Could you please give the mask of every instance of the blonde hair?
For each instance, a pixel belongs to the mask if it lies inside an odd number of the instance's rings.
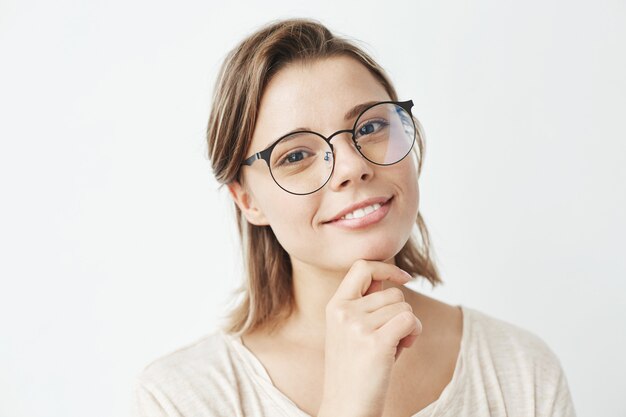
[[[270,22],[240,42],[225,58],[216,81],[207,130],[208,156],[216,179],[220,184],[219,189],[236,179],[243,185],[240,166],[246,155],[255,125],[262,94],[271,77],[288,64],[295,62],[307,62],[340,55],[353,57],[366,67],[383,86],[393,101],[398,101],[395,89],[385,72],[369,55],[350,40],[334,35],[317,20],[303,18],[294,18]],[[291,276],[291,264],[289,255],[280,244],[269,226],[257,226],[248,222],[237,205],[233,201],[244,261],[245,280],[235,293],[243,296],[239,303],[224,317],[228,320],[222,330],[232,334],[241,335],[259,328],[267,328],[271,331],[290,316],[295,306]],[[413,233],[395,258],[396,265],[414,276],[422,276],[434,286],[443,282],[431,257],[429,235],[419,210],[415,221],[422,238],[418,241]],[[418,161],[418,177],[421,172],[423,151],[425,145],[423,132],[418,120],[414,118],[418,131],[416,145],[413,149]]]

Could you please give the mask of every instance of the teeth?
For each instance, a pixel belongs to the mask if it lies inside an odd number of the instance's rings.
[[[381,207],[381,204],[377,203],[360,209],[358,209],[341,217],[341,219],[352,219],[364,217],[365,215],[369,214],[378,209]]]

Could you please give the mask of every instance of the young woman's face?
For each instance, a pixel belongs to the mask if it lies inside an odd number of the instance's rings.
[[[283,190],[274,182],[265,161],[257,160],[253,165],[242,167],[243,180],[249,193],[249,206],[239,205],[250,223],[270,225],[278,240],[291,257],[293,262],[303,262],[316,267],[329,270],[346,270],[358,259],[387,261],[396,255],[408,240],[417,216],[419,195],[415,157],[412,152],[396,164],[387,166],[375,165],[363,158],[354,146],[349,133],[342,133],[332,138],[335,156],[335,166],[331,179],[319,190],[309,195],[293,195]],[[261,151],[287,132],[302,127],[318,132],[327,137],[338,130],[352,128],[356,117],[346,121],[343,116],[356,105],[371,101],[391,100],[380,82],[361,64],[353,58],[341,56],[321,60],[309,65],[291,64],[280,70],[267,85],[261,101],[257,122],[246,157]],[[376,223],[357,229],[347,229],[327,222],[350,205],[373,197],[391,197],[386,215]]]

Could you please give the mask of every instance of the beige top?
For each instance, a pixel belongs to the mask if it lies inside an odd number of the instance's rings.
[[[575,417],[575,412],[566,377],[557,357],[542,339],[529,331],[460,304],[463,314],[463,331],[460,350],[453,376],[438,399],[411,417],[488,417],[506,416],[511,417],[549,416]],[[266,417],[311,417],[274,386],[264,366],[240,340],[220,330],[216,330],[195,342],[154,360],[137,376],[132,408],[134,416],[149,417],[236,417],[243,416]]]

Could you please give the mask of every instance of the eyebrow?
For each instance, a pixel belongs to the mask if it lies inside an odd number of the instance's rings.
[[[369,102],[362,103],[355,106],[351,109],[345,114],[344,119],[345,121],[349,121],[360,114],[362,111],[374,104],[378,102],[379,101],[367,101]]]
[[[369,101],[359,104],[358,104],[351,108],[344,116],[344,121],[349,121],[356,117],[363,111],[367,108],[380,101]],[[280,136],[283,137],[287,135],[295,132],[304,130],[311,131],[312,129],[305,127],[298,127]]]

